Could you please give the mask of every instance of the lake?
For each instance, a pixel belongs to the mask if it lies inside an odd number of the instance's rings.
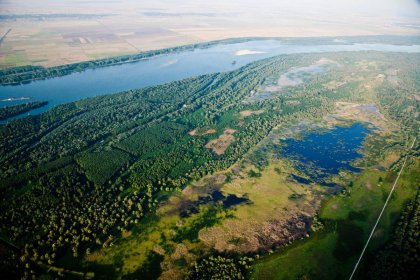
[[[357,44],[341,45],[334,44],[328,45],[299,45],[287,43],[281,40],[256,40],[240,43],[220,44],[205,48],[200,48],[190,51],[186,51],[159,56],[136,62],[94,69],[78,72],[65,76],[42,80],[16,86],[0,86],[0,107],[25,103],[29,101],[49,101],[48,105],[31,111],[31,115],[43,112],[56,105],[74,101],[90,97],[124,91],[132,89],[161,84],[176,80],[204,74],[234,70],[251,62],[276,55],[285,54],[334,52],[343,51],[364,51],[368,50],[415,53],[420,51],[420,45]],[[17,100],[24,97],[29,99]]]
[[[304,134],[302,139],[287,139],[283,141],[285,145],[282,149],[282,154],[293,161],[297,169],[305,174],[313,181],[322,182],[329,176],[338,174],[340,170],[346,170],[356,172],[361,170],[350,164],[363,156],[359,151],[366,136],[371,130],[358,122],[348,127],[343,127],[339,126],[329,130],[314,131]]]

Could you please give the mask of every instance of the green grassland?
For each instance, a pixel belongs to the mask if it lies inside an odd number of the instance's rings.
[[[26,65],[26,64],[28,60],[25,53],[23,52],[17,52],[15,53],[6,55],[4,59],[4,63],[13,67],[16,67]]]
[[[362,173],[354,182],[348,193],[330,198],[324,203],[319,213],[319,218],[325,225],[325,229],[312,235],[308,238],[261,259],[255,263],[251,279],[344,279],[348,278],[357,260],[379,214],[395,178],[395,173],[389,172],[369,170]],[[416,196],[420,179],[418,172],[419,168],[419,160],[412,162],[402,175],[395,192],[379,224],[367,250],[365,260],[371,258],[373,253],[387,242],[397,219],[406,202]],[[363,278],[369,268],[362,266],[359,271],[358,277]],[[367,187],[368,183],[371,187]]]

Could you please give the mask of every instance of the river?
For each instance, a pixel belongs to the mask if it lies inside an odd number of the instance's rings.
[[[234,70],[251,62],[276,55],[285,54],[332,52],[347,51],[367,51],[371,50],[378,51],[416,53],[420,52],[420,45],[361,44],[301,45],[288,43],[281,40],[256,40],[240,43],[220,44],[205,48],[198,48],[194,50],[179,52],[151,58],[136,62],[86,70],[68,75],[15,86],[0,86],[0,107],[10,106],[31,101],[49,101],[48,105],[31,111],[32,115],[41,113],[56,105],[79,100],[85,98],[166,83],[172,81],[204,74]],[[27,96],[31,99],[21,99]]]

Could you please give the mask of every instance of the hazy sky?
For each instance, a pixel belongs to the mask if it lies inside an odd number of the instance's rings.
[[[419,0],[60,0],[0,0],[0,6],[13,6],[23,8],[29,8],[35,11],[40,10],[50,10],[51,12],[55,9],[61,10],[64,3],[67,7],[72,6],[75,10],[82,7],[89,6],[95,6],[102,10],[108,9],[111,13],[117,8],[120,10],[136,10],[141,8],[154,7],[173,9],[178,10],[195,8],[197,10],[203,10],[208,9],[224,13],[223,9],[255,12],[254,8],[264,10],[278,10],[291,11],[302,14],[322,14],[327,17],[332,12],[336,15],[346,15],[351,14],[381,16],[403,16],[419,17],[420,13],[420,7]],[[3,10],[0,12],[4,13],[7,11]]]
[[[286,36],[351,35],[394,34],[420,34],[420,0],[0,0],[0,14],[113,14],[113,27],[126,26],[128,18],[139,27],[150,25],[178,31],[187,28],[211,28],[222,29],[226,31],[224,36],[231,36],[238,32],[242,34],[260,36]],[[248,30],[244,33],[240,28]]]

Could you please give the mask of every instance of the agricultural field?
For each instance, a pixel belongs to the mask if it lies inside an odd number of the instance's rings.
[[[234,71],[204,75],[156,86],[90,98],[57,106],[42,114],[14,121],[0,126],[0,163],[1,199],[0,235],[2,260],[0,270],[10,277],[95,277],[99,279],[202,279],[211,269],[233,279],[342,279],[348,277],[405,159],[406,165],[357,275],[361,279],[373,269],[382,273],[380,263],[389,261],[395,250],[391,240],[413,235],[417,225],[412,216],[417,213],[420,158],[418,141],[413,142],[420,128],[418,67],[420,54],[389,53],[365,51],[276,56],[251,63]],[[409,231],[398,232],[398,220],[408,224]],[[417,241],[403,245],[418,247]]]
[[[347,36],[390,34],[411,35],[418,35],[417,9],[408,9],[406,13],[411,17],[392,12],[398,7],[385,9],[377,16],[367,16],[363,14],[348,15],[346,7],[335,8],[329,5],[322,5],[313,11],[313,15],[307,16],[303,7],[295,6],[295,12],[288,11],[290,7],[285,8],[282,2],[264,1],[258,5],[251,3],[216,1],[210,3],[206,1],[180,3],[180,1],[135,1],[123,0],[115,2],[106,0],[88,1],[63,1],[44,0],[42,5],[33,0],[0,1],[0,39],[10,30],[1,42],[0,55],[0,69],[5,69],[30,65],[49,67],[69,64],[122,55],[142,53],[146,51],[169,48],[194,43],[199,43],[230,38],[253,37],[274,37]],[[328,20],[318,20],[324,15],[328,15]]]

